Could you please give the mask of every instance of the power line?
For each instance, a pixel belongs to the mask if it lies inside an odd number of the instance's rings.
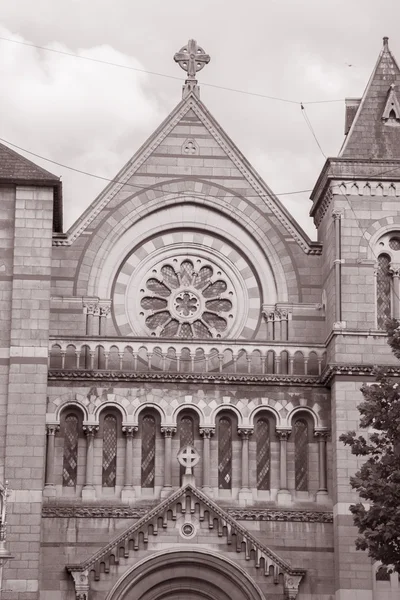
[[[80,55],[70,52],[59,50],[38,45],[9,38],[0,37],[0,40],[25,46],[70,57],[124,69],[161,77],[167,78],[184,82],[184,78],[180,77],[130,66],[85,56]],[[204,86],[261,98],[297,105],[304,104],[318,104],[344,102],[344,99],[318,100],[305,102],[301,102],[285,98],[267,95],[255,92],[250,92],[246,90],[202,82],[201,85]]]
[[[38,154],[2,138],[0,138],[0,141],[10,146],[14,147],[39,159],[49,162],[58,166],[78,173],[87,176],[105,181],[111,183],[121,184],[125,186],[133,187],[139,190],[144,190],[151,189],[163,192],[166,190],[149,185],[150,186],[141,186],[127,182],[123,182],[117,179],[113,179],[95,174],[61,163]],[[310,189],[298,190],[275,194],[276,196],[291,195],[311,192],[312,188]],[[261,196],[258,194],[250,195],[246,194],[246,198],[257,197]],[[224,197],[235,197],[239,194],[228,194]],[[178,196],[184,192],[177,192]]]
[[[306,123],[312,134],[318,146],[318,147],[322,154],[325,159],[327,158],[322,148],[316,135],[310,120],[306,112],[306,110],[302,102],[301,104],[301,111]]]

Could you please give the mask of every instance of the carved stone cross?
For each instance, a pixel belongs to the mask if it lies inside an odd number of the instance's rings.
[[[181,50],[174,55],[174,59],[183,70],[187,71],[188,79],[194,80],[196,77],[196,73],[204,67],[210,60],[210,56],[204,52],[203,48],[200,47],[195,40],[191,39],[186,46],[182,47]]]
[[[192,468],[198,463],[200,458],[198,452],[193,446],[188,445],[181,448],[178,454],[178,461],[182,466],[186,468],[186,475],[192,475]]]

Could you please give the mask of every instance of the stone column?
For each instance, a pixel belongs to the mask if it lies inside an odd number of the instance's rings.
[[[125,435],[126,440],[125,453],[125,475],[124,486],[121,493],[121,500],[128,502],[133,499],[134,499],[135,495],[133,485],[133,438],[134,434],[138,432],[138,427],[130,426],[123,426],[122,430]]]
[[[107,318],[109,317],[111,310],[111,301],[99,301],[100,316],[99,333],[101,336],[105,336],[107,331]]]
[[[94,438],[99,428],[97,425],[84,425],[83,428],[84,432],[86,435],[87,444],[86,453],[86,471],[85,484],[82,490],[82,500],[95,500],[95,489],[93,483],[94,457]]]
[[[169,426],[165,426],[161,428],[161,432],[164,436],[164,485],[161,493],[161,497],[165,497],[169,495],[171,491],[172,487],[172,437],[176,432],[176,428]]]
[[[392,314],[394,318],[399,319],[400,315],[400,264],[391,263],[389,269],[392,274],[393,280],[393,301]]]
[[[341,287],[341,268],[342,263],[341,248],[341,228],[342,210],[335,209],[332,213],[334,223],[335,241],[335,257],[333,262],[335,277],[335,322],[334,327],[342,327],[342,310]]]
[[[287,442],[291,432],[292,431],[288,429],[284,429],[278,430],[277,428],[276,434],[280,441],[280,481],[279,490],[277,496],[277,502],[280,504],[291,504],[291,495],[288,489],[287,468]]]
[[[210,480],[210,466],[211,462],[210,441],[212,436],[215,432],[215,430],[211,428],[200,428],[200,434],[203,438],[203,480],[202,491],[208,495],[212,495],[212,490]]]
[[[55,424],[46,424],[47,434],[47,445],[46,466],[45,487],[44,492],[44,496],[49,497],[56,497],[56,490],[54,484],[54,471],[55,449],[55,434],[59,429],[59,425]]]
[[[253,431],[252,429],[238,429],[238,433],[242,440],[242,449],[241,472],[241,487],[238,498],[239,499],[239,503],[245,505],[253,501],[252,494],[250,490],[249,483],[249,437],[252,435]]]
[[[328,494],[327,487],[327,454],[326,449],[327,439],[329,435],[328,431],[319,430],[314,432],[314,437],[318,439],[319,451],[319,458],[318,462],[319,468],[319,488],[316,495],[316,501],[322,503],[326,502]]]

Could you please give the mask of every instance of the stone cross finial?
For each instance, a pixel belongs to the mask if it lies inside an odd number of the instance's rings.
[[[195,79],[197,71],[201,70],[210,60],[210,56],[204,52],[203,48],[200,47],[195,40],[191,39],[186,46],[182,47],[174,56],[174,60],[178,63],[181,68],[187,71],[188,79]]]
[[[174,55],[174,59],[179,65],[183,69],[187,72],[187,78],[183,87],[183,99],[192,91],[199,98],[199,90],[197,84],[196,73],[202,69],[210,60],[210,56],[204,52],[203,48],[200,47],[195,40],[191,39],[186,46],[182,47],[179,52]]]

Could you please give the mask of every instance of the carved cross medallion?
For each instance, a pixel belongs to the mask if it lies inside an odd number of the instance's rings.
[[[186,71],[189,79],[196,79],[196,73],[202,69],[210,60],[210,56],[204,52],[203,48],[200,47],[195,40],[191,39],[186,46],[182,47],[181,50],[174,55],[174,59],[182,69]]]

